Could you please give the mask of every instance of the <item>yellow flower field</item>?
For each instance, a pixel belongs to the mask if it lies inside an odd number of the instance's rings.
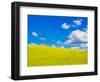
[[[74,65],[83,64],[87,64],[88,62],[88,56],[87,52],[81,50],[77,50],[66,48],[55,48],[48,46],[40,45],[42,46],[32,45],[28,45],[28,67],[35,66],[47,66],[62,65]]]

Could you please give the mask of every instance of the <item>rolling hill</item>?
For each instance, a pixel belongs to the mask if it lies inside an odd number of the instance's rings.
[[[28,67],[35,66],[47,66],[62,65],[72,65],[87,64],[88,62],[88,56],[87,52],[81,50],[77,50],[66,48],[55,48],[48,46],[40,45],[42,46],[32,45],[28,45]]]

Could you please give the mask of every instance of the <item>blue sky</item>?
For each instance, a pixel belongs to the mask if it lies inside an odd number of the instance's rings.
[[[87,34],[88,18],[86,17],[77,17],[61,16],[49,16],[43,15],[45,16],[41,15],[28,15],[28,44],[34,44],[39,45],[44,44],[49,46],[58,47],[73,48],[77,48],[81,46],[83,43],[83,46],[87,44]]]

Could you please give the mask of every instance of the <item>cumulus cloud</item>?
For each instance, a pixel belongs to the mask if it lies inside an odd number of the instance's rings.
[[[81,24],[81,20],[74,20],[73,22],[76,26],[80,26]]]
[[[71,49],[81,49],[78,47],[71,47]]]
[[[87,51],[88,49],[88,43],[82,43],[81,42],[80,47],[83,51]]]
[[[64,43],[60,41],[57,41],[56,43],[56,47],[63,48],[64,48]]]
[[[43,37],[40,37],[40,40],[47,40]]]
[[[66,23],[63,23],[61,26],[61,28],[65,29],[69,29],[70,27],[70,25]]]
[[[56,46],[54,45],[51,46],[54,48],[56,48]]]
[[[46,44],[42,44],[44,43],[40,44],[40,46],[46,46]]]
[[[64,48],[64,46],[60,46],[60,48]]]
[[[81,47],[84,48],[82,47],[87,48],[88,44],[89,43],[81,43],[80,47]]]
[[[74,46],[70,48],[73,49],[79,49],[83,51],[88,51],[88,47],[87,43],[80,43],[79,46]]]
[[[31,45],[38,45],[35,43],[31,42]]]
[[[84,51],[88,51],[88,44],[86,43],[80,43],[79,46],[74,46],[70,48],[73,49],[79,49]]]
[[[38,37],[38,34],[36,32],[32,32],[32,35],[36,37]]]
[[[86,32],[78,30],[74,30],[76,31],[71,31],[73,32],[69,35],[68,39],[63,43],[66,45],[72,45],[72,47],[70,48],[75,49],[81,49],[85,51],[87,51],[88,47],[87,42],[88,42],[87,31]]]
[[[82,31],[78,30],[75,30],[74,32],[73,30],[69,37],[69,39],[74,40],[76,40],[80,42],[87,42],[87,37],[88,39],[87,34],[87,32]]]
[[[71,44],[73,43],[74,39],[69,39],[65,41],[64,44],[64,45]]]

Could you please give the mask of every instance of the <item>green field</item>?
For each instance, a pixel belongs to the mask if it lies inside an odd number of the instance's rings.
[[[83,64],[87,64],[88,62],[88,56],[87,52],[81,50],[77,50],[65,48],[55,48],[48,46],[40,46],[32,45],[28,45],[28,64],[29,68],[31,66],[47,66],[62,65],[72,65]]]

